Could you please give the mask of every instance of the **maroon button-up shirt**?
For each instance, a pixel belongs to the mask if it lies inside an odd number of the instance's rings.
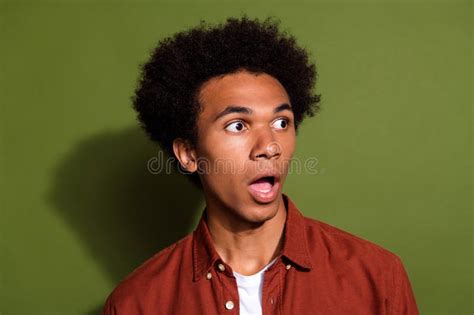
[[[375,244],[320,221],[303,216],[286,194],[282,194],[287,211],[282,250],[275,263],[264,272],[262,299],[262,314],[419,314],[408,277],[400,258],[393,253]],[[236,279],[233,275],[231,267],[220,258],[214,247],[206,220],[205,208],[199,223],[194,232],[156,254],[135,270],[116,287],[107,299],[103,309],[103,315],[121,314],[239,314],[239,299]]]

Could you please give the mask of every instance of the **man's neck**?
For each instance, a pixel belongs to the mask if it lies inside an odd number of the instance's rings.
[[[234,271],[244,275],[251,275],[257,272],[279,255],[283,241],[283,234],[287,212],[284,201],[281,195],[277,215],[259,225],[238,221],[227,211],[213,208],[208,206],[207,217],[207,223],[216,249],[219,255]]]

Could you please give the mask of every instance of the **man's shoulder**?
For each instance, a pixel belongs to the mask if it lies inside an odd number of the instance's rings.
[[[118,284],[108,296],[106,304],[113,304],[132,303],[139,300],[141,295],[142,296],[149,292],[153,291],[153,285],[158,285],[164,282],[168,283],[171,278],[176,276],[176,269],[183,268],[183,257],[191,254],[193,233],[189,233],[188,235],[159,251],[136,268],[122,280]]]
[[[322,221],[308,217],[304,217],[307,231],[308,246],[318,252],[324,251],[327,255],[331,255],[332,261],[346,261],[352,259],[365,261],[367,264],[383,266],[389,264],[397,263],[401,260],[398,255],[380,245],[349,232],[337,227]]]

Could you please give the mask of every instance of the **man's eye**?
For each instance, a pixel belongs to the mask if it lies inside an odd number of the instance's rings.
[[[233,122],[228,125],[227,125],[225,129],[232,132],[239,132],[244,130],[245,128],[245,126],[243,122],[241,121],[237,121]]]
[[[278,129],[286,129],[288,127],[288,123],[289,123],[288,119],[284,118],[280,118],[275,121],[273,125]]]

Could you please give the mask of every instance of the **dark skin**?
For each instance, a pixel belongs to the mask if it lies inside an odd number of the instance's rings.
[[[199,172],[206,203],[208,225],[217,251],[222,259],[235,271],[244,275],[255,274],[279,254],[282,244],[282,238],[286,217],[286,211],[282,196],[282,188],[288,173],[289,163],[296,148],[296,136],[290,100],[285,89],[278,80],[267,74],[255,74],[244,70],[221,77],[212,78],[203,85],[198,96],[202,109],[197,121],[198,133],[198,143],[194,148],[188,141],[178,138],[173,143],[174,152],[183,167],[192,172],[203,169],[199,161],[206,161],[207,170]],[[268,202],[260,202],[249,193],[248,186],[264,169],[277,171],[280,177],[276,197]],[[230,105],[248,108],[241,112],[232,112],[225,115],[220,114]]]

